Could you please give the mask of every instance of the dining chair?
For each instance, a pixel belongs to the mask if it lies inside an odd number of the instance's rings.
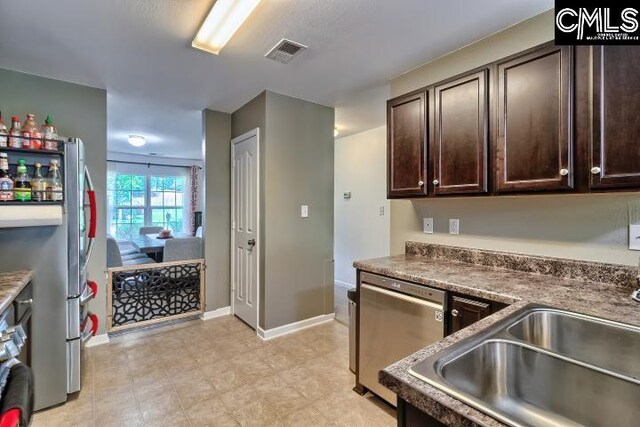
[[[139,234],[143,235],[146,234],[156,234],[160,232],[163,228],[159,226],[149,226],[145,227],[140,227],[139,230]]]
[[[199,237],[189,237],[185,238],[175,238],[169,239],[165,242],[163,258],[163,262],[201,259],[203,256],[203,240]]]
[[[121,255],[127,255],[140,253],[140,248],[134,243],[130,241],[126,240],[117,240],[117,242]]]
[[[139,256],[133,255],[127,255],[123,256],[120,252],[120,249],[115,238],[108,236],[107,239],[107,267],[110,268],[114,267],[131,266],[145,264],[156,263],[152,259],[143,254],[139,254]]]
[[[196,229],[195,236],[196,237],[202,238],[203,236],[203,228],[204,227],[200,226]]]

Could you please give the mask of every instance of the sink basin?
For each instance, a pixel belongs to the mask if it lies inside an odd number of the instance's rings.
[[[441,365],[437,371],[447,383],[495,411],[494,416],[501,414],[509,418],[513,425],[558,426],[637,426],[640,419],[640,387],[633,382],[576,364],[550,354],[519,343],[505,340],[489,340],[458,357]]]
[[[610,426],[623,427],[640,425],[640,328],[532,304],[504,319],[482,333],[460,341],[410,368],[411,374],[508,425],[519,427],[524,426]]]
[[[640,379],[640,328],[568,312],[548,309],[539,309],[526,315],[507,329],[508,333],[517,339],[562,355],[577,360],[636,379]]]

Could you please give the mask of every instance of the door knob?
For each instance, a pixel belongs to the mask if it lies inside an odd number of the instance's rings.
[[[438,185],[439,184],[439,180],[435,179],[434,178],[433,183],[434,185]]]
[[[569,170],[564,168],[560,170],[560,175],[563,176],[567,176],[569,174]]]
[[[424,183],[421,179],[418,183],[418,184],[421,188],[424,184]]]
[[[255,246],[256,242],[256,240],[254,239],[249,239],[251,240],[247,240],[249,241],[247,242],[249,246]]]
[[[592,167],[591,169],[591,173],[595,175],[595,174],[599,174],[601,172],[601,168],[596,166],[597,167]]]
[[[457,317],[459,315],[459,311],[457,309],[453,309],[451,313],[453,317]]]

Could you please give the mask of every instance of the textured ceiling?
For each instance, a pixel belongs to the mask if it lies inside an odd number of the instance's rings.
[[[231,112],[265,89],[337,107],[350,105],[356,93],[374,91],[395,76],[425,62],[553,7],[552,0],[264,0],[217,57],[192,49],[190,43],[212,4],[212,0],[117,0],[97,1],[75,0],[21,0],[21,2],[0,1],[0,67],[108,89],[109,95],[108,113],[110,150],[118,146],[122,135],[135,132],[160,136],[154,149],[144,148],[140,152],[167,152],[177,144],[186,146],[180,156],[199,156],[200,129],[198,112],[204,108]],[[264,59],[263,54],[284,36],[306,45],[310,48],[286,66]],[[341,115],[337,126],[347,128],[366,127],[363,111],[355,110],[361,115],[351,125],[349,116]]]

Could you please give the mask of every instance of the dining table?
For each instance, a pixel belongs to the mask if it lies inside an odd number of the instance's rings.
[[[128,240],[138,246],[139,250],[157,261],[162,261],[162,255],[166,241],[175,238],[184,238],[193,237],[191,234],[182,232],[173,232],[171,238],[158,238],[158,233],[146,234],[142,234],[131,236]]]

